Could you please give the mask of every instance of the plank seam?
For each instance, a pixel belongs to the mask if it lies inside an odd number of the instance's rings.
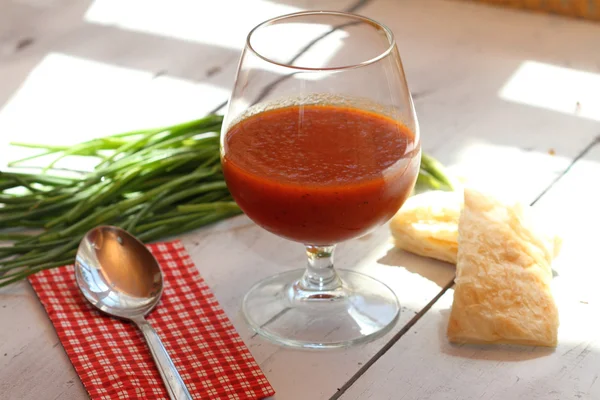
[[[567,174],[576,163],[591,151],[594,147],[600,143],[600,135],[598,135],[586,146],[581,150],[579,154],[573,159],[566,169],[561,172],[530,204],[532,206],[536,204],[551,188]]]
[[[418,321],[445,293],[449,289],[454,285],[454,278],[448,282],[436,296],[420,311],[397,333],[366,363],[328,400],[337,400],[384,354],[406,333],[415,325]],[[600,144],[600,135],[598,135],[576,155],[564,171],[563,171],[529,204],[532,206],[536,203],[561,179],[562,179],[575,164],[592,150],[595,146]]]
[[[367,362],[328,400],[337,400],[383,355],[406,333],[410,330],[427,311],[444,295],[446,291],[454,285],[454,279],[444,286],[441,291],[402,328]]]

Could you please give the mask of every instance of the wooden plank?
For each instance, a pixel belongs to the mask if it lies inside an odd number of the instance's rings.
[[[243,40],[234,49],[189,42],[83,20],[91,3],[67,0],[3,3],[0,18],[0,165],[30,153],[7,147],[8,141],[70,143],[112,132],[175,122],[203,114],[227,98]],[[84,389],[60,345],[52,326],[28,284],[17,284],[0,291],[0,318],[8,323],[0,324],[0,393],[2,398],[24,398],[73,399],[86,397]],[[271,7],[265,1],[261,10],[253,10],[252,18],[246,18],[246,23],[253,24],[280,13],[314,6],[312,1],[292,1],[289,6]],[[251,1],[237,2],[216,2],[222,9],[212,11],[220,15],[235,6],[253,7]],[[332,9],[346,8],[352,2],[345,0],[331,0],[325,3]],[[161,7],[186,13],[186,5],[166,2]],[[198,33],[207,36],[206,25],[197,24]],[[227,294],[221,292],[219,297],[227,299]],[[129,6],[119,3],[120,10]]]
[[[501,10],[474,11],[468,5],[440,2],[407,2],[397,9],[397,2],[376,2],[367,6],[364,13],[387,23],[396,33],[401,48],[405,45],[414,50],[404,60],[410,84],[417,88],[417,107],[422,124],[423,147],[448,163],[471,173],[469,177],[474,182],[519,195],[527,201],[533,201],[569,164],[574,156],[585,147],[598,131],[598,122],[506,101],[498,95],[504,85],[528,58],[525,54],[531,47],[531,41],[518,46],[513,43],[516,35],[526,37],[535,31],[548,32],[548,17],[522,18],[516,13],[516,22],[507,37],[486,29],[486,25],[495,25]],[[356,371],[409,320],[403,319],[392,332],[374,343],[346,350],[337,354],[292,351],[272,346],[259,338],[252,338],[240,317],[234,322],[273,383],[281,399],[324,398],[334,394],[340,383],[352,376],[351,370],[339,366],[352,365]],[[298,254],[301,249],[274,237],[266,238],[253,227],[247,227],[247,233],[225,231],[227,239],[221,240],[222,245],[212,242],[213,231],[194,250],[193,243],[185,241],[195,260],[209,260],[218,255],[221,268],[210,270],[207,280],[219,290],[228,284],[222,303],[229,313],[238,311],[240,298],[236,293],[242,293],[259,279],[281,270],[274,258],[282,265],[299,264],[303,260]],[[358,254],[345,254],[345,247],[340,248],[339,258],[349,256],[352,261],[361,263],[365,271],[390,283],[411,312],[416,313],[452,279],[452,272],[446,266],[391,250],[384,256],[376,256],[390,247],[379,245],[390,237],[383,227],[369,245],[354,240],[346,245]],[[573,55],[564,41],[558,39],[560,51],[569,52],[569,63],[578,64],[585,62],[586,54]],[[540,53],[551,63],[564,64],[549,48]],[[248,236],[246,248],[239,244],[229,247],[224,243],[237,243],[236,237]],[[482,31],[475,44],[468,42],[469,35],[465,32]],[[313,384],[304,391],[297,391],[297,385],[308,379]],[[572,21],[562,28],[566,32],[576,28],[576,23]],[[440,14],[426,14],[433,6],[442,8]],[[592,27],[585,34],[598,33],[597,28]],[[489,40],[492,46],[483,51],[477,50],[487,45]],[[289,374],[289,365],[294,365],[295,374]],[[557,41],[556,37],[546,34],[547,40]],[[565,131],[579,133],[567,137]],[[553,148],[558,154],[553,156],[548,152]],[[404,38],[401,33],[410,33],[410,37]],[[278,251],[268,250],[270,244]],[[228,253],[237,251],[243,252],[238,255]]]
[[[402,309],[400,319],[390,333],[370,343],[336,351],[304,351],[287,349],[272,344],[253,334],[245,323],[240,313],[240,302],[246,291],[257,281],[279,272],[295,268],[302,268],[306,262],[303,247],[267,233],[242,216],[208,230],[188,235],[184,240],[185,245],[206,280],[214,291],[217,297],[276,390],[276,398],[289,399],[309,398],[314,399],[328,398],[364,363],[385,344],[393,334],[412,319],[415,315],[440,289],[439,282],[447,282],[453,273],[453,268],[447,264],[427,261],[392,250],[387,227],[383,227],[369,236],[340,245],[336,252],[336,263],[339,267],[361,271],[387,282],[401,297]],[[308,378],[312,384],[305,387],[301,384]]]
[[[182,1],[176,4],[160,1],[151,3],[136,1],[114,3],[110,1],[81,2],[68,0],[53,2],[43,0],[35,3],[11,1],[4,5],[0,18],[0,133],[0,164],[30,154],[29,150],[13,148],[9,151],[6,146],[9,141],[70,143],[114,132],[157,126],[193,119],[210,111],[228,99],[240,53],[250,28],[263,20],[280,14],[314,7],[312,0],[296,0],[283,5],[262,0],[212,2],[210,7],[194,1]],[[223,24],[222,19],[209,16],[227,15],[231,9],[238,9],[237,18],[243,17],[243,23]],[[321,5],[333,9],[344,9],[357,2],[349,0],[329,0]]]
[[[500,192],[509,192],[531,201],[531,194],[541,191],[549,183],[540,177],[559,173],[571,161],[563,155],[575,153],[594,137],[599,127],[597,120],[582,120],[577,117],[516,103],[507,102],[499,96],[500,90],[524,61],[539,60],[550,65],[575,66],[581,70],[598,72],[598,66],[587,62],[584,56],[573,54],[571,34],[577,31],[583,46],[591,45],[591,39],[600,35],[598,28],[590,24],[578,24],[559,19],[548,19],[538,16],[530,18],[519,13],[466,6],[460,12],[473,16],[475,20],[458,20],[448,5],[432,2],[438,12],[432,13],[425,6],[412,16],[432,37],[436,24],[442,26],[447,40],[456,46],[438,46],[439,52],[427,52],[433,58],[428,61],[444,65],[450,87],[440,86],[432,69],[432,83],[418,79],[413,81],[424,85],[416,102],[420,117],[431,116],[422,124],[424,147],[428,147],[426,131],[442,130],[448,142],[438,146],[430,142],[432,152],[448,164],[459,158],[457,167],[467,172],[473,183]],[[444,323],[452,293],[446,295],[395,346],[358,380],[342,398],[405,399],[445,399],[496,398],[574,398],[564,396],[546,397],[525,395],[518,397],[512,391],[493,397],[494,392],[465,392],[462,387],[474,384],[479,375],[478,362],[471,368],[472,360],[465,357],[437,366],[441,359],[454,359],[444,341]],[[424,42],[432,47],[437,45],[434,40],[421,42],[414,40],[415,25],[402,25],[407,51],[419,51]],[[454,103],[436,104],[435,98],[440,90],[454,91]],[[408,61],[404,63],[410,80],[412,71],[422,77],[427,65],[410,65]],[[550,37],[543,33],[550,23],[560,30],[550,43],[543,40]],[[489,369],[487,386],[495,377],[497,360]],[[442,107],[460,111],[453,115],[443,112]],[[481,352],[478,358],[495,358],[488,352]],[[392,13],[379,10],[378,16],[384,19]],[[501,381],[496,386],[507,386],[513,382]],[[537,364],[527,366],[528,370],[537,371]],[[566,133],[577,141],[576,145],[568,140]],[[401,49],[403,37],[396,32]],[[576,324],[573,332],[585,327]],[[453,57],[466,60],[448,62]],[[528,19],[529,25],[521,24],[524,18]],[[572,26],[570,33],[561,29]],[[465,149],[478,142],[470,151]],[[496,14],[492,19],[487,12]],[[537,40],[524,40],[534,36]],[[556,150],[558,157],[551,155]],[[469,356],[473,351],[465,350]],[[506,29],[509,22],[512,29]]]
[[[424,148],[451,165],[476,172],[470,179],[493,183],[498,190],[519,191],[524,198],[532,199],[568,166],[569,162],[597,131],[597,122],[505,101],[497,94],[514,72],[532,55],[547,62],[583,68],[596,61],[593,43],[585,40],[598,31],[576,24],[555,23],[554,18],[514,15],[510,26],[497,22],[507,15],[503,11],[444,1],[397,2],[377,0],[364,9],[364,13],[388,24],[396,33],[410,83],[414,93],[421,122]],[[369,344],[332,352],[311,352],[282,349],[252,335],[238,312],[243,293],[257,280],[285,269],[302,266],[304,262],[302,247],[286,242],[257,228],[243,216],[185,236],[184,242],[202,273],[282,399],[328,398],[340,387],[452,279],[453,271],[448,265],[418,258],[391,249],[386,226],[370,236],[340,245],[337,260],[339,266],[361,270],[385,280],[396,290],[404,307],[400,321],[388,335]],[[69,141],[80,133],[76,122],[94,120],[91,136],[109,128],[124,129],[165,119],[181,117],[194,109],[193,99],[212,87],[216,91],[231,87],[235,61],[192,88],[182,76],[152,78],[152,71],[162,66],[160,57],[145,49],[140,50],[144,62],[132,55],[115,52],[88,27],[86,31],[97,49],[88,50],[72,36],[68,48],[76,49],[75,55],[62,51],[39,69],[0,114],[3,131],[18,130],[10,136],[22,140],[41,140],[43,132],[36,128],[36,122],[27,120],[28,112],[48,107],[49,126],[55,133],[67,123],[63,140]],[[52,341],[50,336],[45,339],[33,338],[18,357],[23,362],[9,361],[0,373],[0,382],[12,382],[34,363],[41,351],[47,357],[65,357],[60,349],[38,344],[40,340]],[[30,325],[51,331],[51,327],[42,314],[21,314],[9,298],[5,320],[15,321],[6,335],[8,352],[21,349],[13,333]],[[64,373],[55,377],[58,387],[48,386],[44,375],[32,375],[31,396],[78,397],[81,391],[80,383],[60,394],[72,371],[57,361],[56,368]],[[138,41],[145,46],[159,43],[160,39],[140,36],[136,33],[115,33],[102,26],[93,28],[130,43],[121,50],[131,50]],[[49,81],[59,78],[69,82],[63,68],[85,74],[58,98],[48,95],[61,88]],[[125,102],[111,94],[117,91],[131,104],[155,96],[160,98],[146,101],[143,111],[131,116],[121,111]],[[24,389],[18,384],[6,385],[8,397],[19,397]],[[498,174],[493,160],[511,161],[506,174]],[[89,101],[95,108],[88,112],[80,105],[75,114],[68,109]],[[172,105],[173,96],[183,96],[189,103]],[[582,47],[567,46],[567,40],[583,42]],[[0,161],[9,156],[5,148],[0,145]],[[82,115],[82,120],[71,123],[67,116]],[[557,156],[547,155],[548,145],[556,148]],[[103,78],[101,83],[87,82],[95,76]],[[177,44],[176,49],[189,49],[188,44]],[[98,109],[103,110],[104,118],[98,120]],[[93,93],[102,93],[100,100],[94,99]],[[563,132],[574,132],[578,135],[565,136]],[[16,60],[12,65],[15,71],[19,70]],[[206,105],[201,101],[196,112]]]
[[[600,384],[598,380],[600,360],[600,327],[596,322],[596,316],[600,310],[600,295],[596,287],[600,273],[598,267],[596,226],[600,223],[600,213],[597,208],[600,201],[600,194],[591,179],[600,175],[600,146],[597,145],[585,158],[580,161],[534,206],[557,222],[564,238],[563,252],[553,267],[558,273],[552,284],[560,315],[559,344],[555,350],[534,347],[450,345],[444,336],[453,296],[451,290],[388,352],[346,392],[342,399],[462,399],[596,399],[600,397]]]
[[[577,118],[575,101],[570,113],[561,113],[504,99],[499,94],[524,63],[533,60],[549,66],[560,66],[600,74],[600,54],[595,50],[600,39],[600,26],[562,18],[480,6],[475,4],[425,0],[418,2],[402,2],[399,8],[394,1],[376,2],[366,6],[363,13],[388,25],[394,31],[410,87],[413,93],[421,128],[423,147],[448,165],[453,165],[473,182],[500,191],[510,190],[523,196],[542,191],[547,182],[538,176],[551,172],[557,174],[567,166],[571,158],[593,138],[598,130],[597,120]],[[553,81],[545,81],[548,88],[553,86]],[[561,93],[552,93],[557,98]]]
[[[51,323],[29,284],[22,283],[0,290],[0,318],[3,322],[0,326],[0,397],[4,399],[82,399],[88,397],[78,377],[62,347]]]

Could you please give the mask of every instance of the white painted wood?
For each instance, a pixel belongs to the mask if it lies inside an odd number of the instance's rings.
[[[0,399],[46,399],[50,400],[86,398],[86,393],[61,344],[42,306],[28,283],[19,283],[0,291],[0,351]]]
[[[423,145],[442,160],[468,171],[473,182],[490,185],[497,191],[506,191],[531,201],[566,167],[570,161],[598,132],[598,122],[505,101],[498,97],[502,87],[523,62],[534,56],[553,64],[565,65],[550,44],[558,46],[559,55],[569,54],[571,65],[585,64],[594,44],[584,40],[586,51],[578,55],[573,54],[569,44],[572,30],[578,31],[576,21],[556,21],[550,17],[516,13],[461,4],[440,2],[404,2],[401,7],[395,2],[374,2],[364,10],[367,15],[383,20],[396,32],[400,44],[411,45],[413,53],[404,57],[409,81],[426,94],[416,100],[422,125]],[[248,339],[243,322],[239,318],[235,323],[276,388],[280,397],[286,399],[327,398],[366,361],[365,355],[372,354],[387,338],[337,354],[289,351],[274,347],[259,339]],[[233,297],[220,299],[230,316],[239,309],[240,294],[254,282],[281,269],[276,264],[287,264],[291,261],[302,262],[300,257],[294,255],[294,246],[274,237],[266,238],[262,235],[246,248],[237,244],[231,247],[210,242],[200,243],[201,248],[192,250],[195,260],[217,253],[222,261],[221,268],[211,270],[207,279],[217,292],[224,284],[230,287],[223,292]],[[425,305],[424,297],[434,298],[438,288],[452,280],[452,271],[437,271],[443,266],[415,257],[408,259],[395,259],[389,263],[402,267],[398,269],[386,268],[383,261],[369,267],[368,272],[389,282],[413,314]],[[497,25],[497,18],[515,17],[512,31],[506,36],[486,28]],[[547,39],[536,54],[531,43],[525,39],[540,30]],[[223,243],[235,243],[236,237],[254,237],[253,227],[246,232],[228,233]],[[377,260],[368,249],[361,249],[349,260]],[[600,32],[596,25],[586,25],[579,37],[597,36]],[[425,20],[424,11],[434,6],[439,7],[439,11]],[[388,236],[383,227],[381,237],[373,240],[374,247]],[[308,380],[312,383],[302,391],[298,391],[299,384]],[[403,39],[397,31],[411,33],[410,39]],[[483,31],[483,36],[470,37],[468,32]],[[266,247],[277,247],[278,253],[268,253]],[[515,42],[518,36],[526,43],[519,47]],[[245,276],[239,261],[250,269]],[[399,257],[400,252],[392,252],[391,258]],[[413,262],[421,262],[421,267],[412,267]],[[340,258],[348,255],[340,248]],[[467,149],[471,141],[478,145]],[[488,49],[480,52],[476,45]],[[462,38],[464,45],[455,45]],[[429,286],[421,286],[424,282],[430,281]],[[290,374],[292,364],[296,374]],[[553,148],[557,155],[548,154]],[[346,244],[351,248],[357,241]],[[448,20],[452,32],[448,33]],[[228,253],[242,251],[238,255]]]
[[[419,115],[424,148],[448,164],[467,171],[472,180],[533,200],[598,132],[598,121],[507,101],[498,96],[502,88],[522,63],[530,59],[598,72],[600,57],[597,51],[598,26],[582,22],[440,0],[403,1],[374,0],[360,12],[384,22],[395,32]],[[196,117],[224,100],[231,86],[239,48],[214,48],[201,41],[205,25],[198,23],[196,34],[188,28],[164,36],[146,20],[128,24],[127,15],[134,15],[136,3],[120,5],[115,16],[106,11],[107,3],[96,1],[96,22],[83,21],[92,4],[65,0],[5,1],[0,9],[0,53],[0,152],[0,164],[20,154],[5,145],[10,140],[71,142],[104,133]],[[359,269],[384,280],[396,290],[404,307],[400,321],[387,336],[368,344],[341,351],[321,352],[282,349],[252,335],[238,312],[243,293],[257,280],[283,270],[304,265],[302,248],[262,231],[242,216],[184,236],[186,247],[213,291],[277,391],[276,399],[327,399],[453,278],[453,267],[392,250],[386,226],[370,236],[341,245],[336,256],[340,267]],[[0,351],[0,393],[7,398],[84,398],[84,392],[60,346],[52,347],[57,341],[51,325],[26,284],[0,291]],[[352,2],[337,0],[326,2],[285,0],[270,3],[295,7],[343,8]],[[35,42],[18,53],[13,52],[16,41],[33,34]],[[189,2],[169,2],[175,13],[190,9]],[[272,9],[265,7],[260,15],[252,14],[258,20],[266,18]],[[228,14],[221,9],[213,18],[227,21]],[[154,78],[155,73],[165,70],[168,74]],[[548,155],[549,148],[556,149],[557,156]],[[160,10],[160,2],[148,9]],[[36,335],[26,335],[28,326]]]
[[[383,0],[368,4],[362,12],[385,23],[393,29],[403,61],[409,85],[413,93],[421,129],[423,148],[448,165],[453,165],[473,182],[500,191],[508,190],[527,199],[527,193],[540,193],[547,183],[540,175],[562,172],[572,156],[585,146],[598,132],[599,111],[596,120],[575,117],[576,103],[570,115],[504,100],[498,94],[523,63],[531,60],[600,74],[600,52],[595,50],[600,39],[600,25],[580,22],[565,18],[516,11],[459,1],[405,1]],[[552,87],[555,83],[547,78],[546,87]],[[555,157],[548,153],[555,149]],[[551,95],[560,98],[560,92]]]
[[[248,31],[259,22],[277,15],[315,7],[312,0],[296,0],[286,4],[261,0],[200,2],[191,0],[149,2],[132,0],[115,2],[111,0],[82,1],[64,0],[46,0],[24,1],[11,0],[0,3],[0,156],[0,165],[30,152],[22,149],[11,149],[9,154],[6,145],[9,141],[72,143],[110,133],[164,125],[197,118],[228,99],[237,62]],[[328,0],[321,5],[334,9],[343,9],[354,2],[350,0]]]
[[[262,231],[243,216],[211,229],[188,235],[184,241],[189,252],[217,297],[276,390],[278,399],[328,398],[397,331],[415,316],[418,311],[440,290],[440,283],[444,283],[453,277],[453,266],[444,263],[425,260],[394,250],[390,244],[388,228],[384,227],[369,236],[343,244],[336,251],[336,264],[341,268],[350,268],[364,272],[383,280],[401,296],[402,311],[400,319],[391,332],[382,338],[370,343],[343,350],[325,352],[289,350],[271,344],[259,337],[255,337],[246,325],[240,313],[240,303],[244,293],[258,280],[285,270],[304,267],[306,261],[303,247]],[[307,380],[311,381],[310,385],[303,384]]]
[[[571,400],[600,398],[599,366],[600,362],[600,327],[597,323],[597,316],[600,311],[600,296],[597,285],[600,274],[597,255],[600,193],[595,182],[600,173],[600,145],[596,147],[586,158],[580,162],[541,199],[535,207],[556,221],[564,238],[562,253],[553,267],[559,275],[553,279],[553,290],[560,312],[559,345],[555,350],[530,347],[506,346],[455,346],[448,343],[445,334],[452,298],[452,290],[448,291],[441,300],[346,392],[342,399],[410,400],[415,399],[448,400],[452,399]]]

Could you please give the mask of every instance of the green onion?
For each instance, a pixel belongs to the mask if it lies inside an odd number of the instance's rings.
[[[438,188],[444,188],[448,190],[454,190],[454,186],[451,181],[447,174],[443,165],[438,161],[434,158],[422,152],[421,161],[421,172],[426,172],[430,178],[427,179],[433,182],[437,182]]]
[[[219,153],[219,134],[222,122],[222,116],[212,115],[203,118],[171,126],[123,133],[96,139],[70,146],[60,146],[18,143],[14,145],[42,150],[39,154],[12,162],[12,166],[50,154],[55,158],[44,168],[24,173],[0,171],[0,240],[10,241],[13,246],[0,247],[0,287],[23,279],[39,271],[71,263],[79,242],[87,231],[101,224],[119,225],[147,241],[160,240],[240,213],[239,207],[230,201],[230,196],[222,176]],[[54,166],[60,160],[70,156],[92,157],[98,160],[94,171],[61,175]],[[178,207],[187,205],[206,208],[195,213],[178,211]],[[31,228],[38,229],[38,233],[32,233]]]

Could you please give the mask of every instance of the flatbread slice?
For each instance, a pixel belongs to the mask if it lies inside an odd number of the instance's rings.
[[[459,220],[458,250],[454,297],[447,333],[449,340],[456,343],[500,343],[556,347],[559,321],[557,308],[550,290],[552,275],[551,264],[555,249],[554,237],[547,236],[533,228],[537,226],[520,204],[506,205],[493,198],[469,188],[464,191],[464,207]]]
[[[423,256],[428,257],[455,264],[457,255],[458,242],[458,222],[463,201],[462,196],[456,192],[436,191],[430,191],[410,197],[390,222],[390,229],[394,238],[395,246],[406,251]]]
[[[463,202],[462,192],[430,191],[415,195],[409,198],[390,222],[390,228],[396,247],[415,254],[447,262],[456,265],[458,248],[458,224]],[[559,235],[549,236],[553,242],[554,258],[559,254],[562,242]],[[545,231],[551,235],[552,228],[547,227]],[[538,222],[535,223],[540,226],[545,225]]]

